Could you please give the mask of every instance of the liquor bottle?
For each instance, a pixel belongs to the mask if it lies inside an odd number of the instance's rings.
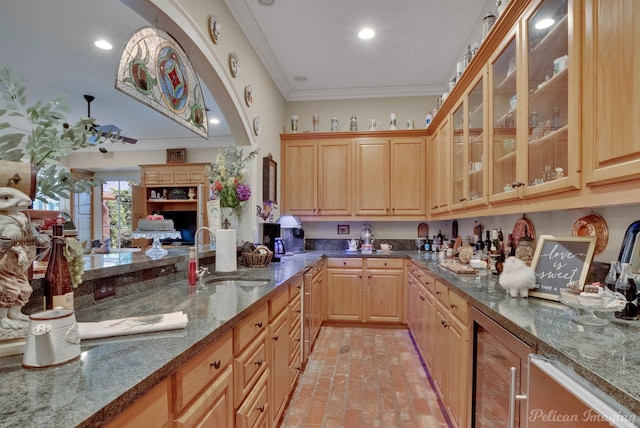
[[[490,253],[492,242],[490,238],[490,230],[487,230],[486,233],[486,238],[484,242],[484,246],[483,251],[485,255],[488,255]]]
[[[189,257],[188,264],[188,282],[190,286],[195,286],[197,282],[196,262],[195,251],[195,247],[190,247]]]
[[[57,307],[74,310],[74,296],[72,284],[71,274],[68,262],[64,254],[65,242],[62,224],[54,224],[52,227],[53,234],[52,239],[51,251],[44,279],[45,310],[53,309]]]

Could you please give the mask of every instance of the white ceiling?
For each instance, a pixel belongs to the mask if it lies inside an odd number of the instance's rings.
[[[261,58],[286,100],[305,100],[441,94],[467,43],[477,41],[482,18],[494,3],[489,0],[276,0],[272,6],[263,6],[256,0],[225,0]],[[127,136],[139,139],[136,145],[112,145],[110,151],[167,147],[193,147],[229,142],[230,132],[215,102],[206,90],[205,99],[211,116],[221,117],[222,124],[209,126],[210,137],[208,142],[152,109],[114,89],[115,73],[121,49],[134,31],[149,24],[118,0],[23,0],[3,2],[0,18],[0,56],[6,59],[0,67],[8,66],[25,81],[29,101],[47,100],[64,93],[76,108],[69,120],[87,115],[83,94],[95,95],[90,111],[100,124],[117,124]],[[375,28],[376,37],[366,43],[357,39],[357,32],[364,24]],[[97,38],[107,38],[115,48],[110,51],[100,51],[92,45]],[[304,81],[296,81],[295,76],[306,76]]]

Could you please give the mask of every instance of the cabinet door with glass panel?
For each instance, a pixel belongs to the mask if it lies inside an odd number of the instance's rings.
[[[486,69],[483,69],[471,86],[471,89],[467,96],[468,115],[467,131],[468,135],[467,152],[467,167],[468,175],[466,203],[467,207],[482,205],[486,205],[487,201],[486,188],[487,190],[487,162],[485,150],[485,140],[486,132],[484,126],[486,112],[484,98],[486,91],[484,86],[486,82]]]
[[[465,109],[464,96],[453,111],[452,118],[452,126],[451,167],[451,209],[453,210],[465,208],[466,195],[467,191],[466,186],[466,156],[465,143],[466,139],[464,113]]]
[[[490,61],[489,68],[489,78],[491,83],[492,103],[490,137],[491,144],[490,151],[491,164],[490,175],[490,181],[491,185],[489,193],[491,202],[498,202],[519,199],[522,180],[518,173],[521,169],[519,152],[517,148],[517,85],[517,46],[516,27],[510,36],[505,38],[504,42]]]
[[[580,187],[578,174],[580,158],[580,149],[576,139],[569,132],[579,128],[576,126],[570,127],[570,123],[576,123],[579,105],[577,98],[578,90],[570,92],[570,82],[576,81],[569,72],[577,73],[579,66],[576,61],[569,68],[570,58],[569,28],[573,28],[575,34],[576,28],[569,22],[568,7],[568,0],[546,0],[538,2],[524,18],[524,44],[526,48],[527,80],[527,101],[526,106],[528,115],[527,156],[527,174],[525,192],[527,196],[552,193]]]

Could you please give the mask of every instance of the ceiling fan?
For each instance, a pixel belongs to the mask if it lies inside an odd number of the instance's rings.
[[[122,130],[115,125],[111,124],[103,125],[99,125],[95,124],[93,127],[93,130],[99,133],[104,137],[122,141],[127,143],[134,144],[138,141],[136,139],[124,136],[120,134]],[[84,98],[87,102],[87,117],[91,117],[91,113],[90,108],[91,103],[95,98],[94,96],[85,94]],[[93,136],[88,140],[92,144],[96,144],[98,139],[97,136]]]

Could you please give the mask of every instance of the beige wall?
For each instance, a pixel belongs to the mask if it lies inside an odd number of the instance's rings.
[[[407,119],[413,119],[417,128],[424,128],[427,113],[435,107],[437,96],[418,96],[414,97],[376,98],[314,101],[291,101],[286,104],[286,112],[285,121],[281,123],[282,130],[287,133],[291,132],[290,119],[292,115],[299,115],[298,132],[312,131],[312,116],[318,113],[320,117],[320,132],[330,132],[330,122],[332,117],[337,117],[342,122],[341,131],[349,131],[349,125],[350,117],[355,114],[358,120],[358,130],[367,130],[370,118],[380,121],[380,129],[389,129],[390,113],[396,113],[397,129],[405,129]]]

